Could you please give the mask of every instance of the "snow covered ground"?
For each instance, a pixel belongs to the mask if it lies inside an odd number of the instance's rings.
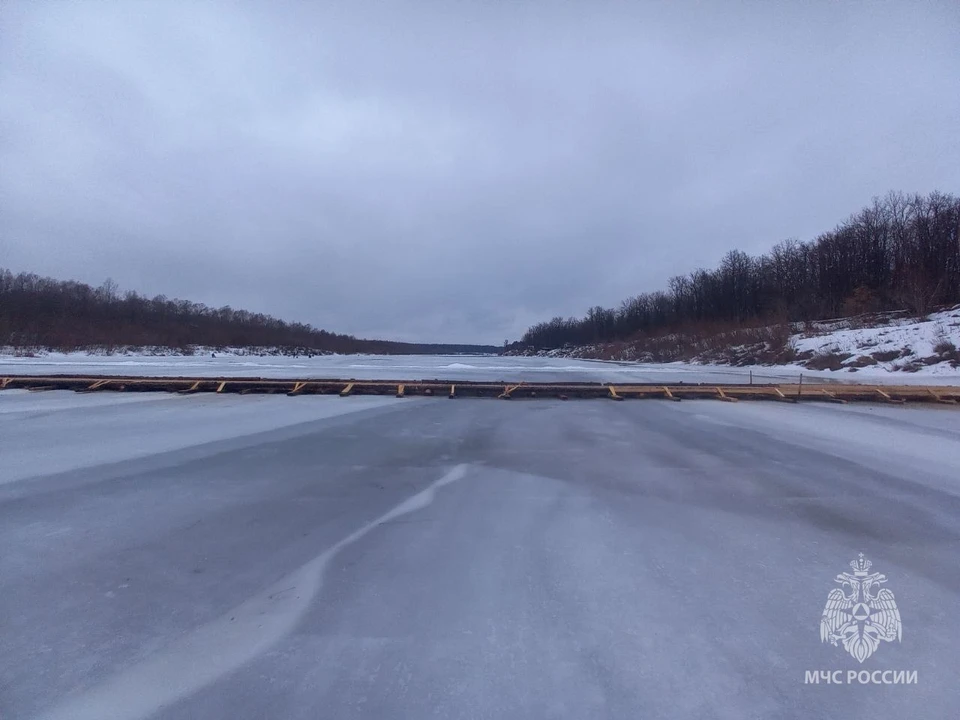
[[[902,312],[881,313],[812,323],[794,323],[785,337],[776,326],[740,330],[718,335],[696,336],[676,334],[632,341],[545,350],[530,352],[529,356],[553,361],[600,358],[631,364],[639,362],[650,369],[700,368],[702,373],[742,375],[753,371],[754,376],[797,378],[798,374],[842,382],[960,384],[960,305],[917,320]]]
[[[848,321],[815,325],[815,331],[823,334],[797,333],[791,341],[798,352],[811,351],[818,355],[834,354],[850,356],[843,362],[846,370],[857,366],[858,359],[872,363],[858,368],[858,372],[874,375],[900,371],[928,375],[956,377],[960,383],[960,367],[953,367],[951,362],[960,346],[960,306],[953,309],[931,314],[926,320],[918,321],[907,318],[891,318],[883,325],[876,327],[849,327],[852,323]]]

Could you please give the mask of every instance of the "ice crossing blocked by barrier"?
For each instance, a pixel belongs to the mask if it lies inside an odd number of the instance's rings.
[[[745,400],[850,402],[854,401],[892,403],[918,402],[957,405],[960,401],[960,386],[953,386],[842,384],[702,384],[625,384],[570,382],[566,383],[509,382],[378,380],[228,378],[87,376],[56,375],[52,376],[0,376],[0,389],[53,390],[72,390],[80,392],[174,392],[183,394],[203,392],[253,394],[284,394],[295,397],[310,395],[393,395],[398,398],[422,396],[452,398],[547,399],[589,398],[621,400],[630,399],[715,399],[731,402]]]

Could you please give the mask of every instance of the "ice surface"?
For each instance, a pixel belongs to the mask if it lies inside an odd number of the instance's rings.
[[[796,382],[799,376],[836,381],[905,384],[930,382],[946,384],[960,383],[960,372],[937,375],[862,370],[858,373],[812,371],[796,366],[766,366],[744,367],[698,365],[686,363],[655,364],[533,357],[465,356],[317,356],[313,358],[273,356],[258,357],[217,354],[216,358],[208,356],[137,356],[52,353],[34,358],[0,357],[0,377],[6,374],[132,375],[174,377],[260,377],[265,378],[387,380],[451,380],[555,382],[581,381],[620,383],[726,383],[749,382],[751,374],[755,382]]]
[[[183,637],[142,663],[130,667],[85,693],[70,699],[40,716],[44,720],[100,720],[108,716],[117,720],[146,718],[162,708],[213,682],[261,654],[292,631],[309,609],[323,585],[324,574],[331,560],[341,551],[382,525],[401,516],[423,510],[434,502],[436,489],[462,479],[466,474],[467,466],[462,464],[454,467],[433,483],[354,532],[308,562],[274,582],[271,586]]]
[[[395,398],[364,396],[345,399],[329,396],[290,398],[285,396],[253,395],[249,396],[208,394],[182,395],[159,393],[124,394],[114,393],[79,394],[67,391],[35,393],[18,389],[0,392],[0,455],[3,465],[0,475],[0,484],[39,475],[139,458],[361,411],[398,402]],[[418,402],[414,398],[402,402]]]
[[[960,414],[955,409],[721,402],[496,402],[366,398],[31,394],[0,392],[0,458],[33,456],[37,474],[0,486],[0,596],[2,705],[11,717],[148,717],[154,720],[286,718],[567,717],[827,718],[839,715],[857,720],[914,717],[920,692],[924,718],[955,717],[960,626],[956,553],[960,512]],[[861,551],[888,577],[904,618],[903,642],[883,646],[869,668],[919,670],[920,686],[812,687],[804,684],[805,670],[865,668],[819,637],[819,619],[834,578]],[[370,400],[368,409],[283,427],[287,413],[339,411]],[[213,421],[230,440],[194,447]],[[63,456],[57,476],[41,477],[47,452]],[[116,462],[127,446],[141,445],[152,457]],[[83,445],[105,448],[103,463],[90,466]],[[265,431],[247,435],[254,421],[242,406],[257,408]]]

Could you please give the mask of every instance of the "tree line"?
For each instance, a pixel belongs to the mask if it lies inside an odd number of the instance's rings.
[[[768,253],[755,258],[735,249],[727,253],[715,270],[702,269],[670,279],[666,290],[641,294],[623,301],[618,308],[592,307],[583,318],[557,318],[531,326],[514,348],[552,349],[565,346],[629,340],[706,326],[739,327],[776,322],[820,320],[885,310],[904,309],[921,315],[938,306],[960,302],[960,198],[937,191],[925,196],[892,192],[810,242],[788,240],[778,244]]]
[[[159,296],[150,299],[132,291],[121,294],[112,279],[97,288],[77,281],[61,281],[28,273],[16,273],[0,267],[0,345],[68,351],[93,347],[163,347],[185,349],[198,345],[213,347],[271,347],[309,352],[399,354],[432,354],[482,352],[497,352],[501,348],[475,345],[410,343],[363,339],[315,328],[308,324],[285,322],[269,315],[226,307],[214,308],[198,303]]]

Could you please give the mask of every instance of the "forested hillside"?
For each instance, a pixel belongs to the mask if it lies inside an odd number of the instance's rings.
[[[160,296],[149,299],[131,291],[120,295],[115,283],[108,281],[98,288],[74,281],[60,281],[27,273],[15,274],[0,267],[0,346],[37,347],[67,351],[93,347],[154,346],[185,349],[195,345],[215,347],[275,347],[339,353],[430,354],[469,352],[497,352],[501,348],[472,345],[404,343],[362,339],[316,329],[307,324],[285,322],[268,315],[225,307],[217,309],[184,300],[173,300]]]
[[[906,309],[921,315],[936,306],[960,302],[960,199],[936,191],[927,197],[891,193],[810,242],[786,241],[778,244],[768,253],[757,258],[736,250],[730,251],[713,271],[702,269],[669,279],[668,289],[627,298],[618,308],[593,307],[583,319],[558,317],[531,327],[514,347],[545,349],[625,340],[712,327],[727,329],[773,322],[817,320],[890,309]]]

